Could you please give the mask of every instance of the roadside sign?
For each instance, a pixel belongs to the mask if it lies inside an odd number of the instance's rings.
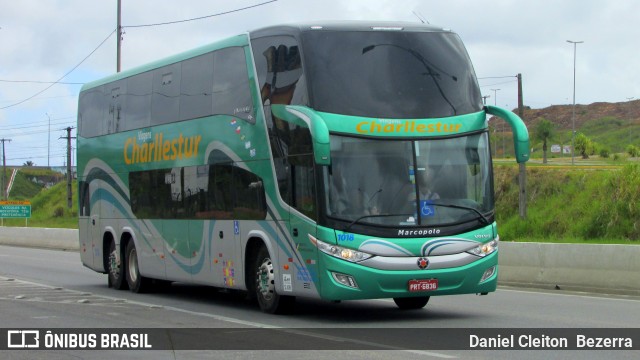
[[[30,201],[0,201],[0,218],[31,218],[31,206]]]

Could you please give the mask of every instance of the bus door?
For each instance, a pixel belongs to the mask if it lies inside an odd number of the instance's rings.
[[[316,237],[317,225],[316,173],[317,169],[313,159],[313,154],[308,152],[302,155],[290,157],[291,175],[291,192],[290,231],[299,259],[300,265],[296,261],[291,288],[297,292],[314,291],[316,287],[317,278],[317,248],[310,243],[309,235]],[[283,277],[284,290],[288,289],[286,281]]]
[[[81,259],[84,264],[92,269],[94,263],[93,258],[93,249],[92,230],[93,226],[91,222],[90,196],[89,185],[86,181],[80,181],[79,186],[79,242]]]
[[[80,230],[80,234],[85,236],[85,242],[86,252],[82,249],[82,258],[84,263],[92,268],[99,270],[107,270],[103,268],[103,242],[101,222],[101,211],[100,194],[98,182],[94,180],[88,183],[84,183],[83,190],[83,198],[81,202],[82,209],[81,212],[87,221],[80,221],[87,226],[81,226]]]

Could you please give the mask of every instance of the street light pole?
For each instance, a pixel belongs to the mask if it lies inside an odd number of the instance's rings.
[[[51,169],[50,168],[50,139],[51,133],[50,135],[51,127],[51,117],[47,112],[46,115],[48,118],[48,125],[49,123],[48,130],[48,143],[47,162],[47,168]]]
[[[575,128],[575,99],[576,77],[576,52],[577,44],[583,43],[585,41],[575,41],[567,40],[567,42],[573,44],[574,48],[574,53],[573,76],[573,95],[572,118],[572,156],[572,165],[574,165],[574,161],[575,133],[576,133]]]

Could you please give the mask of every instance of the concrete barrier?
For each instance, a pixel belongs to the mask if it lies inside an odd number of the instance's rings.
[[[506,285],[593,292],[598,292],[640,295],[640,245],[602,245],[580,244],[524,243],[501,242],[499,260],[499,285]],[[72,229],[0,227],[0,244],[5,245],[46,248],[79,251],[78,230]]]
[[[503,285],[512,285],[542,287],[547,288],[593,292],[601,292],[640,295],[640,246],[634,245],[565,244],[545,243],[520,243],[500,242],[499,269],[499,283]]]
[[[15,227],[0,227],[0,245],[6,245],[43,248],[79,251],[79,246],[78,229],[43,228]]]

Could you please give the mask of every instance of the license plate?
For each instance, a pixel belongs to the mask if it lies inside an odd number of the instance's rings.
[[[408,284],[408,288],[409,292],[417,292],[430,291],[437,290],[438,286],[438,279],[422,279],[420,280],[410,280]]]

